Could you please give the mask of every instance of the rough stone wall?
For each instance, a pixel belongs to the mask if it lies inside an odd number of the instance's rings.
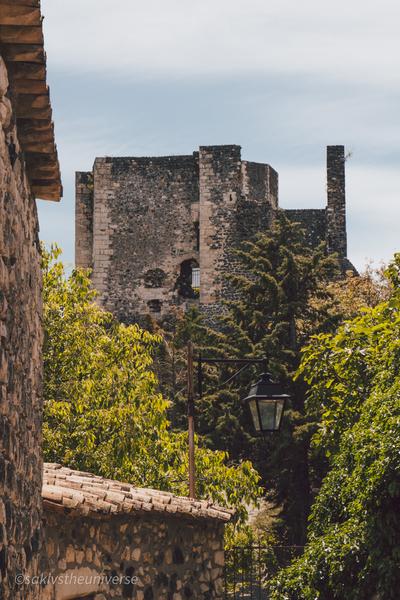
[[[346,209],[345,186],[345,150],[344,146],[339,145],[337,146],[328,146],[327,150],[327,238],[328,248],[329,252],[336,252],[342,259],[347,257]]]
[[[94,168],[94,187],[93,284],[101,292],[101,303],[123,321],[134,321],[141,315],[152,313],[157,317],[162,317],[170,313],[173,306],[179,306],[181,299],[177,291],[177,282],[183,261],[198,260],[197,236],[195,224],[198,220],[198,155],[158,158],[113,158],[97,159]]]
[[[237,205],[241,198],[241,151],[240,146],[209,146],[200,148],[200,250],[201,282],[200,299],[201,305],[213,304],[220,294],[227,238],[230,232]]]
[[[265,203],[274,209],[278,209],[278,194],[279,196],[278,174],[273,168],[266,164],[257,163],[246,161],[242,161],[242,194],[249,200]]]
[[[327,218],[325,209],[286,209],[284,212],[288,219],[301,224],[305,231],[306,240],[310,246],[314,248],[323,242],[327,242]]]
[[[0,303],[0,598],[14,600],[30,600],[37,597],[38,587],[17,586],[16,576],[22,573],[28,576],[36,573],[38,566],[38,553],[40,542],[42,461],[41,456],[41,349],[42,341],[41,318],[41,279],[36,205],[27,181],[24,162],[17,137],[12,103],[6,95],[8,83],[6,68],[0,56]]]
[[[146,314],[160,321],[193,304],[199,304],[209,322],[222,310],[221,300],[234,297],[234,292],[224,275],[240,271],[240,264],[235,255],[235,249],[244,241],[269,228],[278,209],[278,173],[268,165],[241,160],[241,149],[239,145],[201,146],[199,152],[189,156],[149,158],[100,158],[95,161],[92,181],[89,173],[77,173],[76,261],[79,266],[93,266],[93,284],[100,293],[100,303],[124,322],[138,321],[146,325]],[[353,268],[346,259],[346,217],[344,175],[344,146],[328,146],[328,204],[326,209],[286,210],[286,215],[304,226],[309,244],[314,246],[326,240],[329,252],[338,252],[344,268]],[[200,267],[200,294],[191,288],[189,279],[192,267]]]
[[[209,146],[200,148],[200,258],[201,278],[200,303],[203,314],[210,320],[222,310],[221,299],[233,298],[233,292],[229,283],[224,276],[229,273],[238,272],[240,267],[234,251],[243,241],[251,239],[255,234],[267,229],[270,225],[274,210],[278,205],[278,174],[268,165],[241,161],[241,146]]]
[[[132,598],[136,600],[211,600],[223,597],[223,567],[224,563],[223,540],[223,525],[215,521],[205,519],[196,521],[174,516],[144,515],[116,516],[105,520],[71,517],[49,510],[45,512],[46,522],[45,530],[46,538],[47,562],[45,571],[51,574],[53,578],[43,592],[42,600],[63,600],[90,596],[96,600]]]
[[[75,254],[75,260],[76,264],[84,268],[92,268],[93,254],[93,174],[90,172],[76,172],[76,199],[75,222],[76,235]]]

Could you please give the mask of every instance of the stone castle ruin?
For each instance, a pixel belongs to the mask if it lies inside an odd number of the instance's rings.
[[[193,155],[140,158],[96,158],[92,172],[77,172],[76,177],[76,265],[92,269],[92,279],[102,305],[123,322],[141,321],[149,314],[159,320],[166,318],[178,307],[186,308],[195,303],[210,318],[221,309],[220,301],[230,294],[224,275],[235,268],[234,250],[240,243],[269,228],[278,210],[278,174],[270,165],[241,160],[241,147],[237,145],[202,146]],[[286,216],[304,226],[309,242],[313,247],[325,240],[329,252],[337,254],[344,270],[349,264],[347,258],[345,187],[345,146],[327,146],[327,207],[319,209],[284,210]]]

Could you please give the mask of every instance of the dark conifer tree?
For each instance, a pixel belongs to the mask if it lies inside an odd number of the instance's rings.
[[[321,467],[317,460],[311,460],[310,438],[315,426],[314,418],[308,415],[305,406],[305,385],[301,380],[293,381],[294,374],[299,364],[301,348],[313,334],[332,329],[336,323],[326,284],[339,274],[336,258],[327,255],[324,245],[314,249],[308,244],[300,224],[288,221],[283,212],[278,215],[270,230],[245,243],[236,253],[235,272],[228,277],[233,300],[224,300],[224,311],[211,328],[206,326],[197,311],[192,310],[178,323],[173,344],[178,378],[184,386],[184,344],[191,338],[199,351],[215,357],[244,358],[267,357],[268,369],[276,379],[283,383],[291,398],[281,432],[262,439],[253,436],[250,418],[244,409],[242,398],[247,395],[250,381],[254,381],[261,370],[256,367],[249,367],[228,384],[223,383],[233,375],[234,366],[206,366],[203,399],[197,402],[197,428],[208,440],[211,447],[227,450],[235,459],[250,458],[261,474],[268,495],[281,510],[280,538],[290,544],[302,544],[305,540],[306,523],[312,498],[312,488],[318,484]],[[180,427],[184,426],[184,395],[176,391],[172,415],[173,421]]]

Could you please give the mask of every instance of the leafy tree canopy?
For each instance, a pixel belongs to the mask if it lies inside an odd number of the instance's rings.
[[[322,411],[322,422],[313,442],[328,455],[330,470],[324,481],[312,510],[309,528],[309,541],[304,556],[277,577],[271,586],[272,598],[276,600],[343,600],[364,600],[374,597],[387,600],[397,599],[400,585],[399,561],[400,557],[400,316],[400,253],[386,270],[392,292],[387,301],[363,311],[361,315],[343,325],[335,335],[319,335],[305,350],[300,371],[312,387],[309,401],[311,410]]]
[[[281,508],[284,526],[280,532],[281,540],[300,545],[305,539],[306,522],[309,510],[311,489],[320,478],[318,460],[314,462],[310,452],[310,439],[315,427],[315,416],[307,414],[304,404],[305,385],[303,381],[292,382],[300,361],[300,350],[313,334],[333,329],[339,321],[333,298],[326,285],[339,273],[336,258],[328,255],[324,246],[314,249],[308,243],[301,225],[288,221],[283,212],[278,215],[269,232],[259,235],[251,242],[245,242],[235,255],[233,272],[226,283],[230,288],[234,299],[225,301],[225,311],[217,320],[213,328],[207,327],[198,312],[192,309],[178,325],[170,353],[176,365],[183,358],[178,354],[189,338],[205,355],[229,358],[241,358],[268,357],[268,368],[293,397],[285,417],[284,427],[279,435],[260,441],[252,435],[252,425],[241,400],[247,395],[250,382],[256,379],[260,371],[251,367],[228,385],[220,385],[232,376],[234,369],[230,366],[205,366],[205,379],[203,399],[199,404],[197,423],[211,447],[228,449],[230,455],[238,459],[251,458],[269,491],[273,490],[272,501]],[[181,416],[182,412],[179,393],[173,393],[173,424],[182,428]],[[178,375],[175,387],[179,390],[182,381]]]
[[[159,336],[149,333],[136,325],[126,326],[117,322],[112,315],[95,304],[95,293],[91,286],[87,271],[76,269],[68,278],[59,259],[60,250],[54,246],[49,253],[43,248],[45,342],[44,347],[44,449],[45,459],[137,485],[172,491],[177,494],[187,495],[188,464],[187,453],[187,435],[182,432],[172,432],[167,418],[168,403],[158,391],[157,379],[152,370],[153,354],[160,342]],[[198,477],[197,492],[200,497],[208,497],[219,503],[237,508],[239,520],[244,520],[247,508],[260,494],[258,483],[259,477],[249,461],[230,463],[226,452],[208,450],[198,437],[196,457]]]
[[[344,277],[333,281],[328,284],[328,290],[334,299],[335,303],[333,309],[341,318],[346,319],[355,318],[362,308],[369,307],[373,307],[386,300],[390,297],[392,287],[390,281],[385,274],[387,268],[383,265],[375,269],[372,264],[367,264],[361,273],[356,274],[352,271],[347,271]]]

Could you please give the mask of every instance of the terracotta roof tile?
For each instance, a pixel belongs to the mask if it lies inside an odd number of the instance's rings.
[[[107,479],[88,473],[76,471],[54,463],[44,463],[43,499],[45,507],[51,510],[58,510],[63,509],[70,514],[95,516],[115,514],[125,514],[143,512],[166,513],[173,515],[183,515],[195,519],[212,519],[227,522],[232,518],[233,511],[215,505],[208,501],[202,500],[194,500],[184,497],[179,497],[167,492],[143,488],[135,488],[129,484]]]

